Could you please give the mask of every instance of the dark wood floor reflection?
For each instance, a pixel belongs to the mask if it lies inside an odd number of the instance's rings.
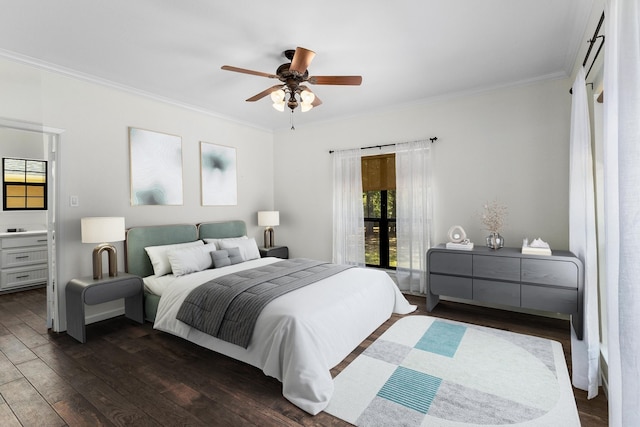
[[[276,380],[265,376],[258,369],[198,347],[183,340],[152,329],[152,324],[139,325],[122,316],[87,326],[87,344],[80,344],[67,335],[48,332],[45,326],[45,289],[40,289],[0,296],[0,426],[97,426],[101,425],[162,426],[202,425],[211,426],[341,426],[349,425],[325,413],[312,417],[288,402],[281,396],[281,384]],[[554,339],[562,344],[568,362],[570,347],[569,323],[565,321],[442,301],[430,315]],[[602,391],[596,399],[587,400],[585,392],[574,390],[583,426],[607,426],[607,403]],[[399,317],[395,316],[376,331],[344,361],[331,372],[336,375]],[[423,298],[409,296],[411,302],[420,306],[416,314],[426,314]]]

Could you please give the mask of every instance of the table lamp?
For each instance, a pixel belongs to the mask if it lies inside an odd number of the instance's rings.
[[[266,227],[264,233],[264,247],[267,248],[273,247],[275,245],[274,234],[273,226],[279,226],[279,211],[258,211],[258,225]]]
[[[125,240],[125,221],[124,217],[87,217],[81,219],[81,233],[82,243],[101,243],[93,249],[93,277],[95,280],[102,278],[102,254],[105,250],[108,254],[109,272],[109,277],[117,276],[117,265],[116,248],[110,242],[122,241]]]

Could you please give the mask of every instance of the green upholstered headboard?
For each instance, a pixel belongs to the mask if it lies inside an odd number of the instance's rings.
[[[245,236],[247,232],[245,222],[240,220],[233,220],[235,221],[216,222],[202,223],[198,225],[198,236],[200,239],[209,238],[228,238]]]
[[[144,248],[150,246],[167,245],[171,244],[184,243],[206,238],[221,238],[240,237],[246,235],[246,224],[240,220],[202,223],[197,225],[185,224],[151,226],[133,227],[127,230],[125,246],[125,270],[130,273],[145,277],[153,274],[153,268],[149,258]]]
[[[194,241],[198,239],[196,226],[191,224],[178,224],[174,225],[167,225],[135,227],[128,229],[126,233],[125,250],[126,271],[130,273],[145,277],[153,274],[153,268],[149,258],[144,248],[149,246],[153,246],[183,243]]]

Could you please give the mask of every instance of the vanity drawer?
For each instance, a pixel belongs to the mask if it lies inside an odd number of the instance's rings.
[[[42,267],[26,267],[6,269],[1,271],[0,289],[4,290],[28,285],[43,284],[47,282],[47,266],[43,265]]]
[[[47,261],[47,255],[48,253],[46,248],[30,247],[32,248],[1,250],[1,256],[2,268],[23,266],[24,265],[41,264],[39,263],[45,264]]]
[[[35,246],[47,246],[47,237],[45,233],[41,235],[26,236],[16,237],[2,237],[1,242],[2,249],[9,248],[13,248]]]

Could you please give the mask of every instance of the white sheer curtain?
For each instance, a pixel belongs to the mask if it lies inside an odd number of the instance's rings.
[[[426,293],[425,273],[426,269],[426,251],[431,247],[432,225],[431,153],[430,141],[416,141],[396,145],[396,195],[397,247],[397,267],[396,274],[400,290],[415,293]]]
[[[570,150],[570,161],[569,248],[582,262],[584,267],[583,340],[578,340],[575,331],[571,328],[571,346],[573,386],[588,391],[588,399],[597,396],[599,383],[599,358],[600,348],[598,316],[598,270],[595,207],[595,195],[588,98],[584,70],[581,66],[572,88],[572,100]]]
[[[607,0],[605,13],[606,25],[604,78],[604,174],[605,196],[605,250],[609,348],[608,352],[609,424],[613,426],[640,426],[640,156],[640,0]]]
[[[333,262],[335,263],[365,266],[364,223],[364,215],[362,195],[361,155],[361,149],[335,151],[333,155]]]

